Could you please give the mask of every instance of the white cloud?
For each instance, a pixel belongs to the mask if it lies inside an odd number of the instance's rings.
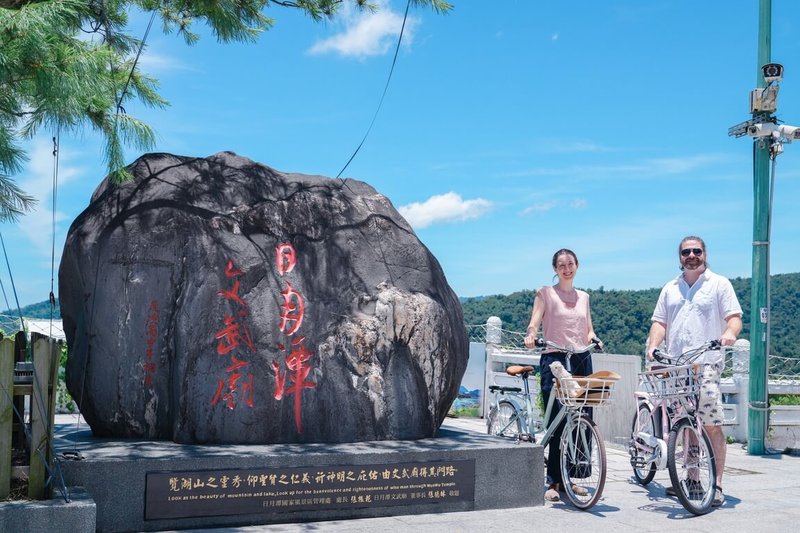
[[[574,199],[569,203],[569,207],[575,209],[581,209],[587,206],[587,201],[584,199]]]
[[[568,141],[564,142],[549,142],[542,146],[542,149],[550,153],[603,153],[619,151],[619,149],[616,149],[589,141]]]
[[[346,8],[342,10],[341,19],[344,23],[344,31],[314,44],[308,52],[312,54],[334,53],[343,56],[362,58],[370,56],[382,55],[393,49],[401,30],[403,23],[403,16],[392,11],[388,5],[380,5],[378,11],[373,13],[357,11],[352,8]],[[408,46],[413,40],[413,30],[417,22],[414,18],[408,16],[403,33],[403,44]]]
[[[398,211],[415,229],[421,229],[437,223],[458,222],[479,218],[492,208],[492,203],[485,199],[479,198],[471,200],[465,200],[458,194],[452,191],[441,195],[434,195],[424,202],[417,202],[399,207]]]
[[[554,208],[558,203],[554,201],[550,201],[533,205],[526,208],[522,211],[521,215],[527,215],[532,213],[545,212],[549,211]]]
[[[721,164],[731,160],[727,156],[715,154],[680,157],[653,159],[646,159],[627,164],[601,165],[576,165],[568,167],[542,167],[504,174],[509,177],[562,176],[590,178],[605,178],[609,176],[619,179],[623,178],[644,179],[674,175],[680,175]]]
[[[529,206],[522,210],[520,214],[524,216],[530,214],[547,212],[561,205],[561,203],[557,201],[551,200],[552,201],[543,202]],[[587,206],[588,202],[584,199],[577,198],[567,203],[567,206],[572,209],[581,209]]]
[[[168,72],[176,70],[193,71],[198,70],[183,63],[177,58],[166,55],[153,52],[148,48],[143,52],[138,61],[138,66],[143,70],[147,72]]]

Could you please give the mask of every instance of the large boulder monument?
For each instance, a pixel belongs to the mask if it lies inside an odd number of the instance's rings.
[[[69,352],[66,374],[68,390],[96,436],[171,440],[181,443],[245,443],[346,442],[434,437],[457,393],[467,363],[468,344],[459,301],[449,286],[440,265],[388,199],[363,182],[281,172],[227,151],[205,158],[147,153],[127,168],[135,179],[116,186],[106,177],[69,230],[59,271],[60,303]]]

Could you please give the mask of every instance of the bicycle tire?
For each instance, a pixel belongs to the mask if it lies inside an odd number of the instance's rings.
[[[695,515],[702,515],[708,513],[712,508],[713,499],[715,494],[714,485],[716,481],[716,468],[714,454],[710,439],[702,427],[699,431],[689,418],[683,418],[674,425],[670,432],[668,446],[668,468],[672,485],[675,489],[678,498],[686,510]],[[692,481],[697,481],[700,485],[694,485]]]
[[[487,423],[487,434],[492,435],[509,438],[518,438],[522,430],[520,418],[518,410],[514,404],[506,400],[501,400],[497,406],[492,408]]]
[[[585,414],[580,414],[574,418],[572,424],[568,423],[561,436],[560,466],[565,493],[572,504],[577,508],[583,510],[589,509],[599,501],[602,495],[607,473],[606,451],[602,435],[597,425]],[[578,494],[576,486],[585,490],[586,494]]]
[[[661,448],[655,446],[652,454],[648,454],[641,448],[646,445],[636,436],[643,432],[656,437],[656,429],[651,408],[647,403],[641,402],[638,406],[637,412],[633,417],[631,440],[629,447],[629,454],[634,477],[639,484],[645,486],[653,480],[658,468],[658,456],[661,452]],[[646,455],[650,455],[652,460],[650,462],[644,463]],[[636,464],[642,464],[646,465],[642,468],[637,468]]]

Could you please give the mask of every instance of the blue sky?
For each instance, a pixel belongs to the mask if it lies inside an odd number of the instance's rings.
[[[575,250],[581,263],[576,285],[583,288],[640,289],[659,287],[677,273],[676,245],[686,233],[705,237],[713,270],[731,277],[751,275],[753,192],[751,139],[728,137],[728,128],[749,118],[748,98],[757,81],[757,0],[698,2],[688,0],[539,2],[531,0],[483,2],[454,0],[455,10],[444,17],[426,9],[412,9],[391,83],[376,121],[363,147],[342,175],[367,182],[390,199],[441,263],[450,284],[459,296],[504,294],[552,283],[551,255],[562,246]],[[255,44],[220,45],[205,31],[199,44],[188,48],[179,37],[151,31],[142,67],[161,80],[161,91],[172,106],[157,112],[129,105],[126,111],[147,121],[158,131],[157,151],[200,157],[229,150],[282,171],[336,176],[355,150],[370,124],[386,82],[406,2],[392,0],[373,17],[345,11],[337,21],[320,24],[284,8],[270,7],[276,25]],[[38,210],[15,223],[1,226],[20,305],[47,300],[53,275],[58,295],[57,269],[67,230],[106,173],[96,135],[61,135],[55,233],[53,240],[51,132],[43,132],[29,144],[31,161],[17,182],[40,199]],[[771,272],[800,272],[800,142],[778,157],[773,206]],[[773,0],[772,60],[785,65],[776,115],[787,124],[800,125],[800,60],[800,1]],[[8,302],[15,307],[6,267],[0,273]],[[148,19],[134,16],[132,28],[141,36]]]

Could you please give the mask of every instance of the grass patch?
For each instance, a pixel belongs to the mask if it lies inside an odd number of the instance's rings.
[[[790,394],[781,394],[779,395],[769,395],[769,405],[774,406],[800,406],[800,395]]]
[[[452,407],[448,413],[448,416],[459,417],[479,417],[479,407],[467,407],[466,408],[462,408],[454,409]]]

